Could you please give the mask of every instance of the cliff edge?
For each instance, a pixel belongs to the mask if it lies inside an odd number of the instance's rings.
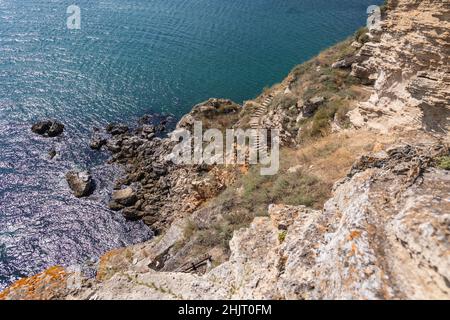
[[[0,294],[0,299],[450,299],[450,162],[449,138],[450,116],[450,2],[438,0],[391,0],[386,3],[380,30],[362,31],[294,69],[282,82],[267,89],[258,97],[240,106],[228,100],[212,99],[198,105],[178,123],[178,128],[190,128],[195,121],[202,121],[206,126],[222,128],[249,128],[258,127],[281,130],[281,171],[274,177],[261,177],[249,166],[230,167],[216,166],[175,166],[166,157],[172,145],[169,139],[156,139],[144,128],[116,136],[111,141],[113,160],[128,167],[126,175],[118,181],[116,189],[134,196],[131,204],[116,195],[115,208],[128,218],[141,219],[158,231],[158,236],[146,243],[109,252],[100,259],[96,279],[88,279],[76,272],[55,267],[31,278],[20,280]]]

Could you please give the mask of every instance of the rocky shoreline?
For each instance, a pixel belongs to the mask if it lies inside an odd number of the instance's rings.
[[[450,274],[449,193],[450,166],[449,111],[450,96],[447,89],[450,81],[445,75],[450,67],[446,47],[450,39],[448,15],[450,9],[440,1],[389,0],[382,29],[374,32],[363,31],[294,69],[286,79],[241,106],[224,99],[211,99],[197,105],[175,127],[191,129],[194,121],[202,121],[206,128],[250,128],[254,126],[280,130],[283,149],[281,170],[274,178],[261,178],[247,166],[174,165],[168,156],[175,142],[168,137],[158,137],[161,128],[140,124],[135,130],[116,124],[95,132],[91,144],[92,149],[106,148],[112,154],[110,162],[122,165],[126,174],[116,181],[109,206],[129,219],[141,219],[157,233],[156,239],[134,246],[115,250],[103,255],[94,280],[81,277],[79,288],[67,288],[66,280],[80,275],[58,269],[57,276],[53,269],[14,285],[0,294],[0,298],[30,298],[22,292],[40,282],[44,289],[33,292],[32,298],[75,299],[448,299]]]
[[[217,195],[226,186],[226,181],[219,181],[212,171],[215,167],[206,165],[186,166],[175,165],[168,157],[176,142],[172,141],[170,135],[172,130],[183,128],[191,130],[195,120],[202,120],[207,117],[211,125],[224,117],[229,117],[231,113],[238,113],[242,107],[229,100],[221,99],[211,99],[196,106],[177,123],[175,118],[171,115],[146,115],[140,118],[132,127],[121,123],[109,123],[104,129],[94,127],[89,145],[91,149],[100,152],[107,152],[110,156],[108,163],[120,165],[124,170],[124,174],[115,181],[109,204],[109,209],[120,213],[127,219],[132,221],[141,220],[157,234],[167,229],[176,218],[173,212],[192,212],[207,199]],[[91,195],[95,189],[95,181],[88,171],[68,171],[66,175],[66,181],[74,196],[79,198]],[[31,128],[34,133],[48,137],[52,137],[62,134],[65,125],[55,120],[42,120],[35,123]],[[58,134],[53,133],[58,128]]]

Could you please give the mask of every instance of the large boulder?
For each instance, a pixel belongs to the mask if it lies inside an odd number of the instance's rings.
[[[299,108],[301,112],[298,119],[296,120],[298,121],[301,119],[308,118],[312,117],[314,115],[318,108],[324,104],[326,100],[324,97],[320,96],[316,96],[310,99],[309,99],[304,102],[303,101],[299,101]]]
[[[93,179],[88,171],[69,171],[66,175],[66,179],[70,188],[73,192],[75,196],[79,198],[89,196],[93,192],[95,188],[95,184]]]
[[[58,136],[62,134],[64,130],[64,126],[61,122],[54,120],[42,120],[44,121],[39,121],[34,124],[33,125],[31,129],[34,133],[47,137],[54,137]]]
[[[126,187],[126,188],[114,191],[112,195],[112,202],[114,202],[125,207],[127,207],[131,206],[135,204],[137,200],[137,196],[135,191],[130,187]]]
[[[358,58],[354,56],[350,56],[346,57],[333,63],[331,67],[334,69],[344,69],[351,68],[354,63],[357,62],[358,62]]]

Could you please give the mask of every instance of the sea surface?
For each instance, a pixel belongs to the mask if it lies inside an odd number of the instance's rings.
[[[281,81],[294,66],[307,60],[322,50],[354,33],[366,21],[366,8],[372,4],[380,4],[381,0],[69,0],[0,0],[0,289],[17,278],[38,272],[51,265],[81,264],[95,259],[107,250],[151,239],[152,232],[140,222],[126,222],[121,216],[106,209],[112,181],[121,170],[104,164],[109,155],[88,150],[89,132],[111,121],[132,122],[144,114],[167,112],[179,116],[190,110],[193,105],[211,97],[225,97],[240,102],[257,96],[264,87]],[[88,199],[76,199],[70,194],[63,175],[72,168],[90,168],[97,181],[97,191]],[[56,118],[66,125],[65,133],[56,139],[46,139],[30,133],[31,123],[41,118]],[[81,30],[67,29],[67,7],[74,3],[81,9]],[[55,148],[59,155],[50,161],[48,151]]]

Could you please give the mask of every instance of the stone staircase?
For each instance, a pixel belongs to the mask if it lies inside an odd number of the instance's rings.
[[[273,100],[273,96],[269,94],[264,100],[263,103],[258,106],[250,120],[249,123],[251,129],[254,129],[253,144],[252,146],[253,150],[257,150],[259,154],[267,153],[267,148],[260,142],[259,135],[261,129],[261,117],[266,113],[269,106]]]

